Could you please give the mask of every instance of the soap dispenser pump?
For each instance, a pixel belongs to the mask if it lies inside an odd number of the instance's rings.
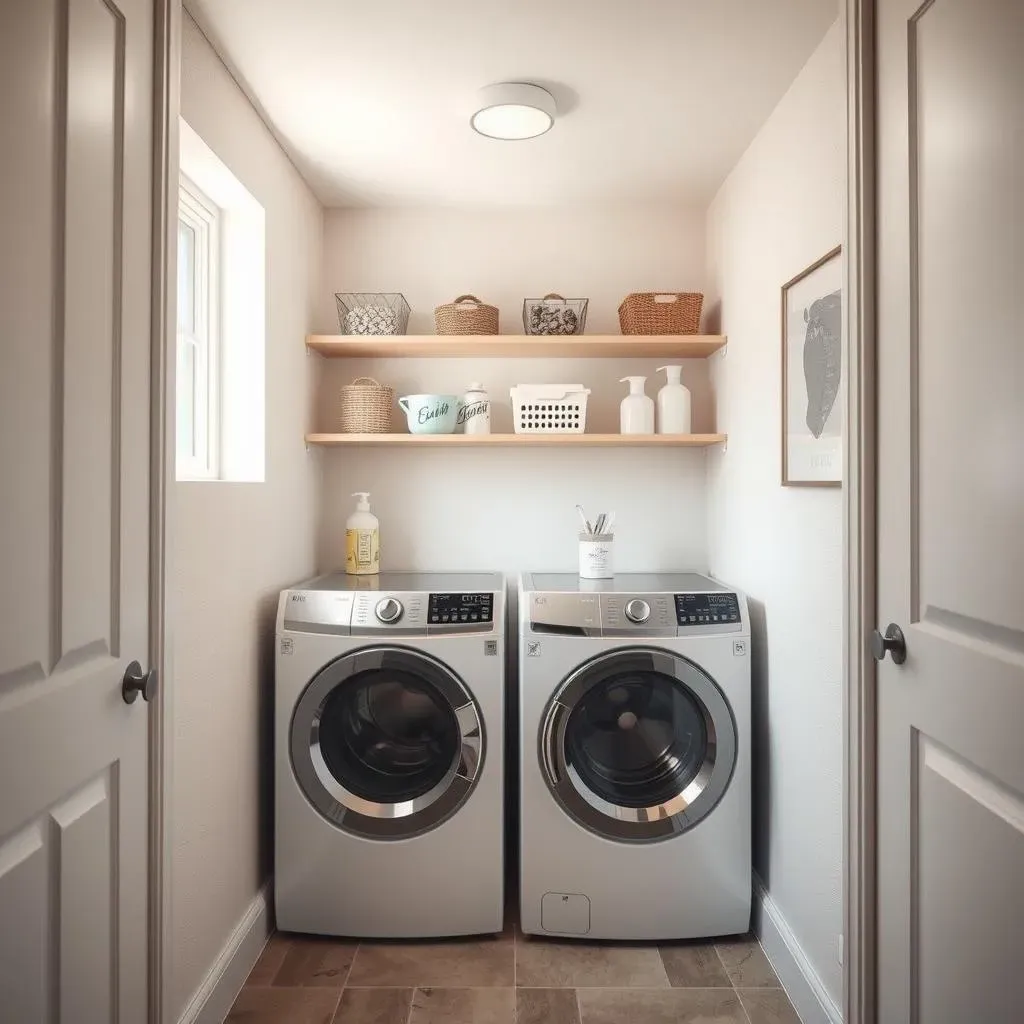
[[[355,509],[346,522],[346,550],[345,567],[346,573],[353,575],[374,575],[379,573],[379,519],[370,511],[369,492],[356,492],[352,495],[358,499]]]
[[[665,371],[667,376],[666,384],[661,387],[657,396],[657,433],[662,434],[689,434],[691,430],[691,393],[681,382],[682,367],[676,364],[657,368]]]
[[[655,409],[654,402],[644,391],[646,376],[631,376],[620,379],[620,382],[629,382],[630,392],[622,401],[620,407],[620,433],[625,434],[653,434],[655,426]]]

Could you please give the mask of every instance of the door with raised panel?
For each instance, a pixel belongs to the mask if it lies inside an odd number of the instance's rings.
[[[122,680],[130,661],[148,659],[149,462],[152,50],[152,0],[3,0],[0,11],[0,415],[0,1020],[24,1024],[140,1024],[147,1018],[147,705],[122,698]]]
[[[900,665],[886,655],[878,673],[878,928],[878,1020],[890,1024],[1019,1024],[1024,1018],[1024,729],[1024,323],[1021,301],[1024,261],[1024,2],[1009,0],[879,0],[877,15],[878,135],[879,627],[901,626],[907,655]]]

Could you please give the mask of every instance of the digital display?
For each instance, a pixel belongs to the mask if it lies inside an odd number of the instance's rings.
[[[432,593],[429,598],[428,621],[431,625],[490,623],[493,617],[493,593],[454,594],[446,593]]]
[[[707,593],[703,594],[675,594],[677,625],[720,625],[740,622],[740,610],[737,595],[730,593]]]

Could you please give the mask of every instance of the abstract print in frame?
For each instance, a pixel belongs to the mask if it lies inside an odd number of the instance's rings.
[[[782,485],[839,486],[842,480],[842,262],[840,245],[784,285],[782,293]]]

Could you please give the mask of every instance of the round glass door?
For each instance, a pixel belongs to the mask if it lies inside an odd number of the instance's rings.
[[[296,778],[311,804],[334,825],[370,838],[404,838],[434,828],[456,811],[470,793],[480,772],[483,752],[483,730],[477,707],[461,680],[445,665],[419,652],[397,647],[373,647],[343,656],[322,669],[306,688],[292,716],[291,755]]]
[[[563,682],[547,709],[541,732],[541,756],[549,788],[564,809],[584,827],[610,838],[641,841],[665,839],[693,827],[712,810],[729,785],[736,759],[736,731],[732,713],[721,691],[705,672],[684,658],[653,648],[626,648],[603,655],[581,666]]]

